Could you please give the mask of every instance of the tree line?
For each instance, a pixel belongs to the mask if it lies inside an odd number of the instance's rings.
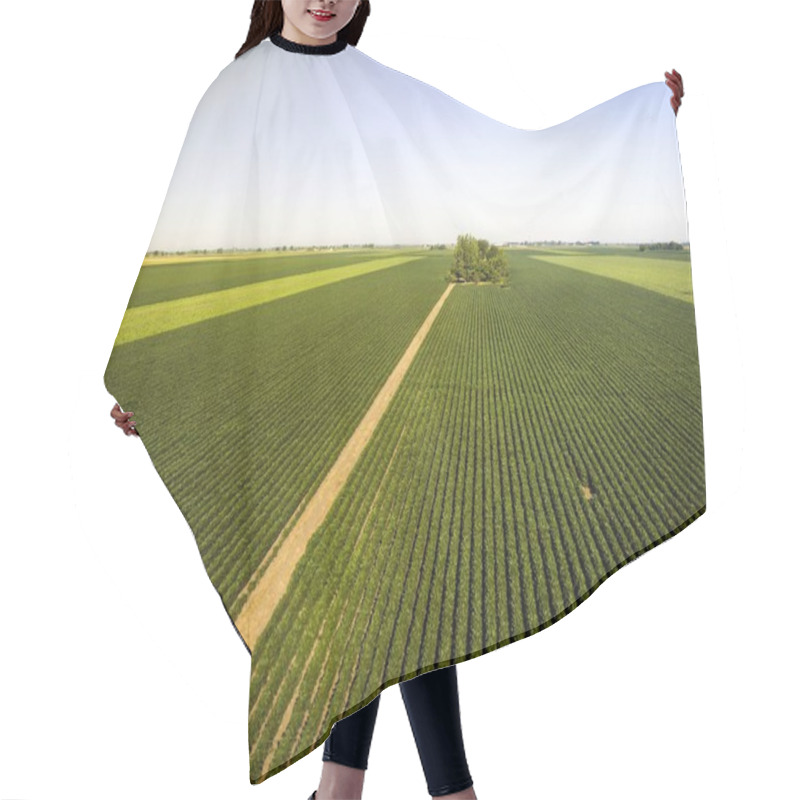
[[[639,251],[652,250],[682,250],[685,248],[682,244],[672,241],[665,243],[661,243],[639,244]]]

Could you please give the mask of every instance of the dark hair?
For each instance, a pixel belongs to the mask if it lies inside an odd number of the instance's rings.
[[[282,5],[280,0],[255,0],[251,12],[251,20],[249,32],[244,43],[236,54],[235,59],[267,38],[276,32],[280,33],[283,28],[284,18]],[[350,45],[355,46],[358,42],[370,11],[370,5],[369,0],[361,0],[352,19],[337,33],[337,40],[346,39]]]

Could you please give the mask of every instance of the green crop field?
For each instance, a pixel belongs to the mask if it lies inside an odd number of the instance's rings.
[[[273,773],[320,744],[342,708],[354,712],[387,686],[432,667],[456,663],[541,630],[562,618],[620,567],[685,527],[706,506],[700,389],[689,255],[606,248],[575,250],[508,248],[510,286],[455,285],[331,510],[313,535],[277,608],[252,650],[250,742],[256,779]],[[243,259],[227,274],[225,259],[203,264],[203,274],[169,263],[143,271],[136,295],[143,305],[262,282],[362,265],[342,278],[116,346],[105,384],[126,410],[132,410],[154,464],[191,526],[210,577],[234,619],[247,598],[248,586],[269,566],[272,551],[313,495],[444,289],[452,251],[397,250]],[[191,292],[170,269],[191,273]],[[398,262],[372,270],[368,262],[387,257]]]
[[[589,273],[627,282],[693,303],[690,261],[688,251],[639,251],[634,248],[572,248],[560,251],[548,250],[537,253],[531,257],[560,266],[581,270]]]

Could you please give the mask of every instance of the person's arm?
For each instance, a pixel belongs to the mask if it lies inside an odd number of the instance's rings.
[[[676,116],[681,103],[681,99],[684,94],[682,76],[674,69],[670,72],[665,72],[666,79],[665,83],[672,89],[673,95],[670,101]]]

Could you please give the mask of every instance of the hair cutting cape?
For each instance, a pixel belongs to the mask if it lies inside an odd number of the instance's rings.
[[[572,611],[615,571],[680,531],[705,511],[705,477],[699,369],[683,186],[670,91],[662,81],[633,89],[556,126],[536,131],[507,126],[345,44],[306,46],[272,35],[224,68],[198,103],[105,372],[105,386],[125,410],[133,410],[142,443],[193,532],[205,569],[251,658],[249,726],[250,782],[259,783],[322,744],[336,721],[363,707],[387,687],[426,671],[467,660],[540,631]]]

